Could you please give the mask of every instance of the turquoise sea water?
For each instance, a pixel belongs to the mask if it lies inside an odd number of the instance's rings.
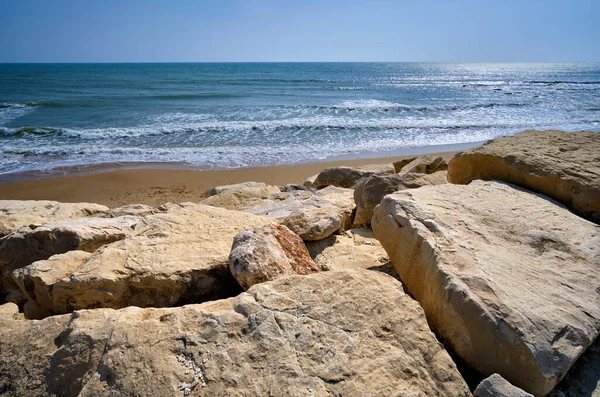
[[[428,146],[473,143],[531,128],[539,129],[596,130],[600,128],[600,64],[444,64],[422,63],[213,63],[209,64],[0,64],[0,176],[22,171],[47,170],[61,166],[122,162],[177,162],[200,168],[222,168],[307,162],[339,156],[356,156]]]

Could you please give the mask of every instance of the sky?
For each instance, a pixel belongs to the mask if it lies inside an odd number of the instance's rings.
[[[0,62],[290,62],[332,61],[463,62],[600,62],[600,0],[303,0],[162,0],[0,0]]]

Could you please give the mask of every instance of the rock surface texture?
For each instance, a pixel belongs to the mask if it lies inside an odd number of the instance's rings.
[[[253,285],[285,276],[292,275],[304,275],[319,272],[321,269],[311,258],[301,238],[286,227],[279,225],[267,225],[262,227],[245,230],[235,236],[231,252],[228,259],[231,272],[240,285],[246,290]]]
[[[351,270],[285,278],[257,285],[235,298],[178,308],[144,309],[133,307],[119,310],[103,309],[76,312],[71,315],[54,316],[40,321],[22,321],[0,318],[0,389],[8,396],[26,395],[31,396],[62,395],[96,396],[123,395],[168,396],[173,395],[246,396],[388,396],[393,395],[470,396],[469,391],[451,359],[430,330],[420,306],[403,292],[401,284],[390,277],[376,272]]]
[[[600,338],[597,338],[596,340],[577,361],[567,374],[549,396],[552,397],[600,397]]]
[[[493,374],[481,382],[475,390],[473,394],[474,397],[534,397],[532,394],[525,392],[511,384],[499,375],[497,374]]]
[[[545,194],[566,205],[582,216],[600,224],[600,133],[587,132],[573,133],[558,131],[526,131],[515,135],[492,140],[481,146],[458,153],[449,163],[448,178],[451,183],[466,184],[475,179],[491,180],[495,179],[517,184],[533,191]]]
[[[453,185],[429,186],[387,195],[375,211],[372,226],[406,287],[421,304],[430,321],[442,338],[469,364],[484,375],[499,374],[513,384],[533,394],[543,396],[550,392],[576,360],[595,339],[600,329],[600,303],[598,292],[600,281],[600,227],[575,215],[554,201],[504,183],[475,181],[468,185]]]
[[[401,168],[397,173],[411,173],[430,174],[441,171],[447,170],[448,166],[446,162],[442,157],[430,155],[423,155],[425,156],[420,156],[403,166]]]
[[[356,213],[353,222],[353,227],[359,227],[365,224],[370,224],[374,208],[380,203],[384,196],[397,191],[429,185],[437,185],[447,183],[446,176],[446,172],[437,172],[431,175],[410,173],[404,174],[374,174],[363,178],[357,185],[353,193],[356,206]]]
[[[325,238],[333,232],[346,230],[351,228],[354,208],[353,189],[344,189],[331,186],[316,192],[304,191],[282,192],[267,200],[255,199],[247,200],[240,204],[239,209],[252,214],[268,217],[287,225],[297,233],[302,230],[309,236],[309,231],[313,230],[313,235],[327,234],[319,238]],[[321,217],[327,217],[321,221]],[[338,227],[332,229],[333,225]]]
[[[35,261],[46,259],[53,255],[75,250],[79,250],[91,252],[106,244],[120,240],[132,233],[139,218],[130,216],[112,218],[101,218],[91,217],[50,222],[39,226],[34,225],[21,228],[0,240],[0,294],[10,301],[19,303],[22,299],[22,294],[14,285],[12,278],[12,271],[28,265]]]
[[[344,188],[354,188],[360,179],[375,172],[370,171],[366,171],[356,168],[343,166],[337,167],[327,168],[320,172],[313,183],[313,187],[320,189],[328,186],[332,186]]]
[[[241,290],[229,271],[228,258],[234,236],[245,229],[268,224],[270,220],[248,214],[197,204],[185,203],[169,208],[168,212],[148,216],[138,220],[132,234],[122,240],[103,246],[89,255],[82,253],[54,257],[44,263],[36,262],[20,272],[17,277],[27,291],[31,308],[40,307],[38,313],[58,314],[86,308],[120,308],[131,305],[143,307],[152,306],[170,306],[231,296]]]
[[[73,218],[78,218],[88,216],[110,210],[106,207],[98,204],[84,203],[63,203],[52,201],[40,201],[0,200],[0,237],[7,235],[21,227],[26,226]]]
[[[389,259],[385,251],[371,230],[366,228],[356,228],[338,235],[334,235],[326,239],[320,241],[306,242],[306,247],[312,258],[321,268],[331,270],[340,270],[357,268],[378,270],[389,263]]]
[[[253,182],[240,183],[242,184],[221,186],[209,189],[206,193],[207,198],[201,201],[202,204],[209,205],[234,210],[238,210],[245,201],[253,199],[268,199],[279,193],[280,189],[276,186],[267,185],[263,183]]]
[[[309,241],[313,241],[325,239],[337,231],[341,230],[343,225],[343,215],[339,207],[329,206],[324,208],[310,207],[305,207],[294,211],[281,222],[286,226],[301,237],[302,240]]]

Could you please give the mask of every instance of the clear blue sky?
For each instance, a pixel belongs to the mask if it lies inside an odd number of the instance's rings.
[[[600,62],[600,0],[394,0],[308,0],[302,1],[204,0],[0,0],[0,62],[165,62],[256,61],[431,61],[454,62]]]

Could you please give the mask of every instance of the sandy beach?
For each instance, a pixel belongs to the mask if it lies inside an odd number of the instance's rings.
[[[219,170],[143,169],[123,169],[33,180],[27,180],[0,184],[0,200],[53,200],[63,202],[91,202],[114,207],[129,204],[139,203],[156,206],[168,202],[198,202],[206,190],[212,187],[249,181],[263,182],[275,185],[284,185],[290,183],[301,183],[308,177],[317,173],[326,168],[336,166],[359,166],[390,163],[407,156],[396,156],[392,157],[321,162],[291,166],[260,167]],[[435,153],[448,160],[453,156],[455,152]]]

